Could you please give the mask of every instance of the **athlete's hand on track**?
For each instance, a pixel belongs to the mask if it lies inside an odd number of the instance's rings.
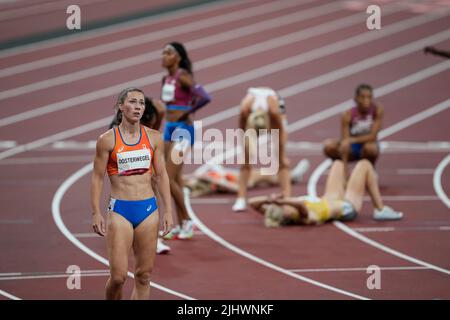
[[[173,223],[172,212],[168,211],[167,210],[164,214],[163,228],[163,232],[162,236],[164,236],[168,234],[173,227]]]
[[[94,232],[100,235],[101,236],[105,236],[106,232],[106,228],[105,223],[103,216],[99,213],[95,213],[92,217],[92,224]]]

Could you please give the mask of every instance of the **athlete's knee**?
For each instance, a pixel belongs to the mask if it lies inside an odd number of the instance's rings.
[[[344,165],[342,160],[336,159],[338,160],[334,160],[332,164],[332,167],[340,169],[340,170],[344,168]]]
[[[113,287],[122,287],[124,284],[126,280],[127,276],[126,272],[114,272],[112,275],[111,273],[110,282]]]
[[[151,268],[147,268],[146,270],[139,270],[135,273],[134,278],[135,276],[135,281],[142,285],[149,284],[151,276]]]
[[[372,168],[373,166],[371,162],[367,159],[363,159],[359,160],[355,167],[355,169],[359,167],[366,168]]]
[[[362,149],[362,157],[373,161],[373,160],[377,158],[379,154],[379,150],[377,145],[374,143],[365,143]]]
[[[339,146],[338,142],[332,139],[328,139],[323,142],[323,151],[326,156],[332,159],[338,159],[339,157]]]

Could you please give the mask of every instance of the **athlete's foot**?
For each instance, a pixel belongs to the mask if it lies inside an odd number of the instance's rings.
[[[247,207],[246,199],[244,198],[238,197],[240,198],[237,198],[232,208],[233,211],[236,212],[245,211]]]
[[[158,237],[157,242],[157,254],[166,254],[170,252],[171,248],[167,245],[163,243],[162,239]]]
[[[402,219],[404,213],[396,211],[391,208],[387,206],[384,206],[381,210],[375,209],[373,214],[373,218],[376,220],[398,220]]]
[[[193,238],[194,224],[192,220],[184,220],[179,234],[178,235],[178,239],[184,240]]]
[[[177,239],[181,229],[179,225],[177,225],[177,226],[171,229],[169,233],[164,236],[163,235],[163,239],[168,240],[172,240]]]
[[[299,183],[302,179],[305,173],[309,170],[310,164],[308,160],[306,159],[302,159],[291,172],[291,179],[292,183]]]

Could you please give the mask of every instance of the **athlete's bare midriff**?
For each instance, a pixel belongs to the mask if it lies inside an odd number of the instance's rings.
[[[166,120],[170,122],[177,122],[180,117],[184,115],[186,111],[180,110],[167,110],[166,113]],[[189,123],[191,122],[190,118],[188,118],[185,122]]]
[[[127,176],[114,175],[110,176],[111,190],[111,197],[116,199],[129,200],[142,200],[147,199],[154,196],[154,192],[151,185],[151,175],[148,171],[146,173]]]

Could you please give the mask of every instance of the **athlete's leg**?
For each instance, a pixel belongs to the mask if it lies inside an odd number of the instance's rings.
[[[363,145],[361,153],[361,157],[368,160],[374,165],[379,155],[379,148],[377,142],[368,142]]]
[[[241,166],[240,170],[239,179],[238,198],[246,198],[247,194],[247,184],[249,180],[250,173],[249,156],[249,150],[248,146],[249,144],[244,135],[244,140],[240,142],[243,148],[245,163]],[[247,122],[249,116],[251,112],[251,107],[253,103],[255,98],[251,95],[247,94],[241,102],[240,108],[239,123],[239,128],[245,131],[246,130]]]
[[[183,190],[180,186],[178,182],[177,177],[180,173],[184,164],[176,164],[172,158],[172,150],[175,144],[172,142],[166,143],[164,149],[166,152],[166,165],[167,175],[169,176],[170,188],[170,192],[174,200],[175,204],[175,210],[177,214],[178,224],[181,224],[183,220],[188,219],[189,216],[187,212],[186,206],[184,203],[184,195]]]
[[[338,139],[326,139],[323,144],[324,146],[323,151],[326,157],[330,158],[333,160],[341,159],[340,147],[340,143]]]
[[[127,277],[128,267],[128,259],[133,239],[133,228],[130,222],[120,215],[114,212],[110,211],[107,218],[107,232],[106,236],[107,244],[107,249],[109,261],[110,275],[106,285],[106,299],[122,299],[122,289]]]
[[[278,170],[279,181],[283,196],[288,197],[291,195],[291,186],[289,166],[289,162],[286,156],[285,150],[285,146],[287,141],[287,135],[286,128],[284,128],[282,119],[278,103],[278,99],[273,96],[269,96],[267,101],[269,106],[270,129],[273,130],[279,130],[279,142],[278,140],[279,147],[278,154],[279,172]]]
[[[184,199],[184,195],[182,187],[179,183],[179,179],[176,178],[181,174],[183,163],[177,164],[172,157],[172,151],[174,147],[175,143],[166,143],[165,148],[169,154],[166,157],[166,169],[169,177],[171,194],[174,200],[175,204],[175,210],[177,214],[178,222],[181,226],[183,220],[190,219],[185,205]]]
[[[383,204],[378,184],[376,175],[372,165],[368,160],[364,159],[357,162],[348,182],[345,194],[345,199],[351,202],[357,212],[360,212],[362,208],[364,194],[366,189],[371,197],[373,206],[380,211],[383,207]]]
[[[250,188],[257,187],[260,185],[264,185],[264,184],[272,186],[278,184],[278,179],[277,175],[263,175],[261,174],[261,170],[258,168],[253,168],[255,169],[251,169],[248,183],[248,187]]]
[[[323,197],[329,200],[341,200],[344,196],[345,175],[344,170],[344,163],[340,160],[335,160],[332,165],[327,179],[324,193]]]
[[[150,291],[150,277],[153,267],[155,258],[159,223],[159,214],[157,209],[134,229],[133,250],[135,260],[134,287],[131,298],[135,300],[140,300],[149,299]]]

